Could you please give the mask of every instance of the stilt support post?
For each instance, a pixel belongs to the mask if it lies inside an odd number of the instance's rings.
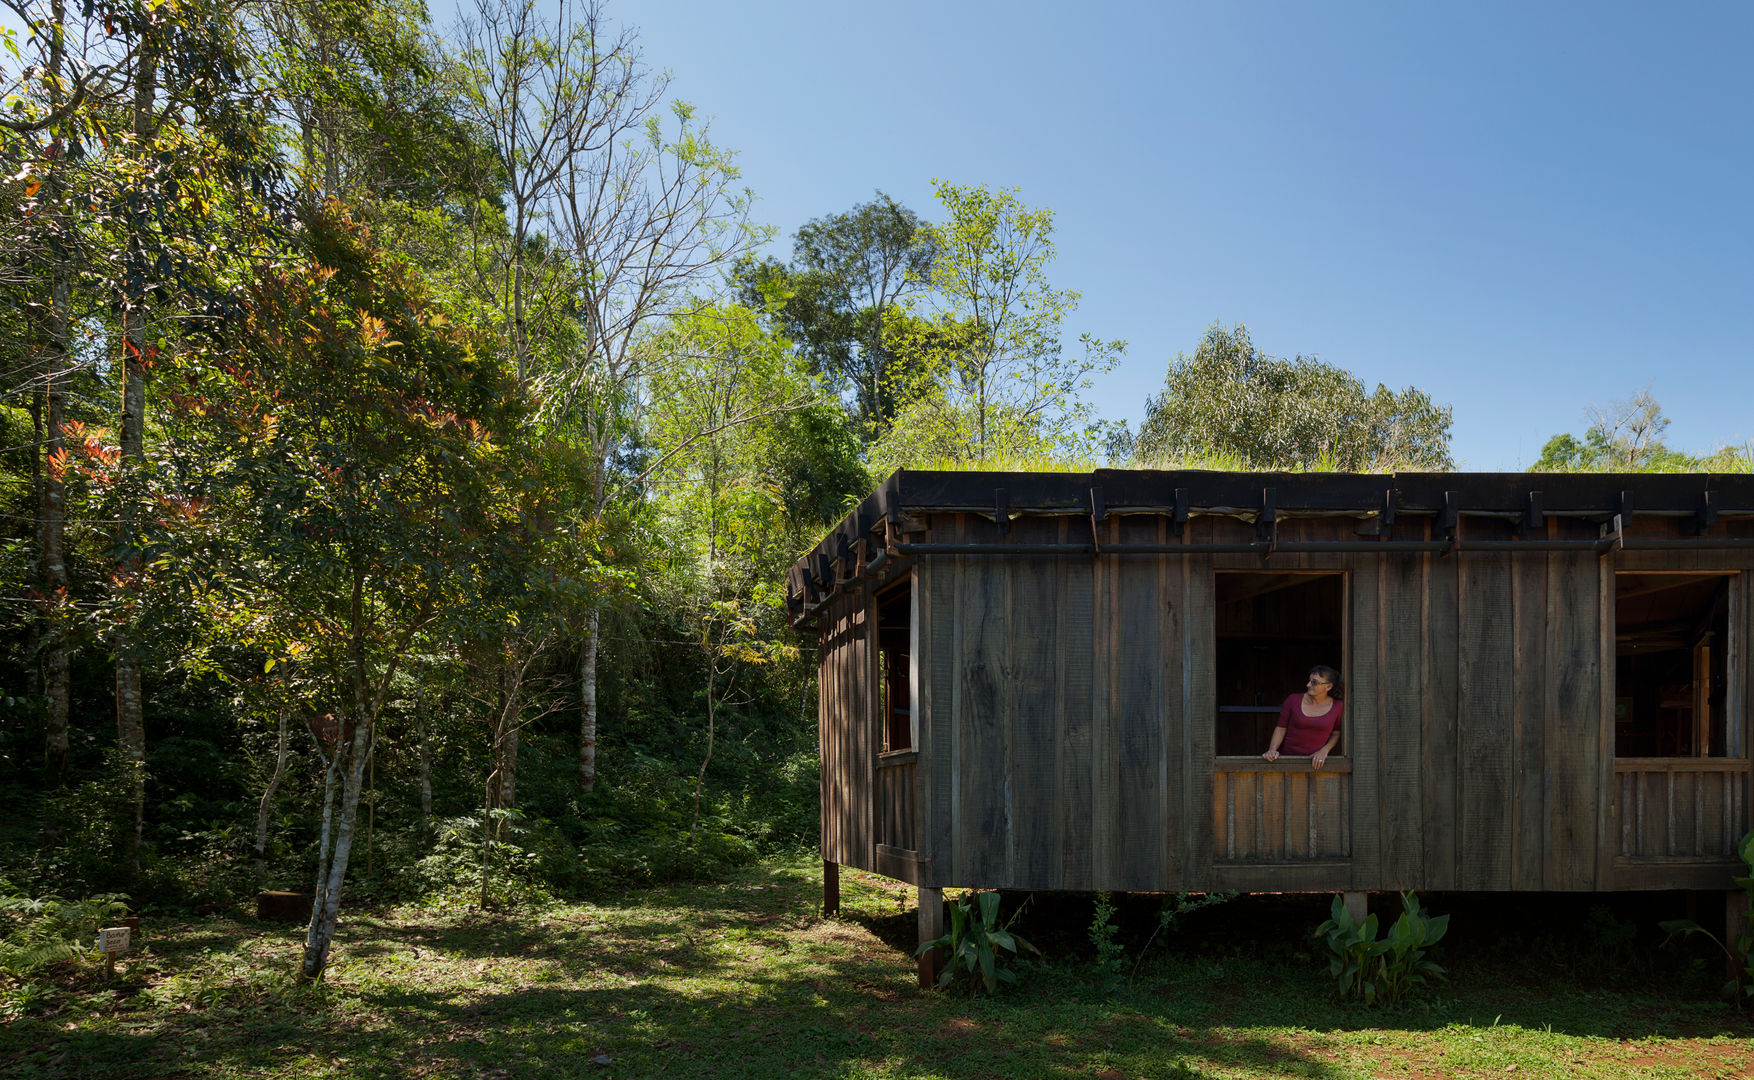
[[[939,888],[920,886],[918,890],[918,940],[920,944],[937,939],[944,934],[945,913],[942,890]],[[918,956],[918,977],[921,988],[935,985],[941,971],[944,960],[941,949],[934,949]]]

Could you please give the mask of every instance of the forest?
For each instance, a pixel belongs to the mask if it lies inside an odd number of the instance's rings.
[[[489,911],[716,875],[814,847],[818,828],[814,641],[788,629],[781,591],[785,568],[894,468],[1078,469],[1114,466],[1370,471],[1450,469],[1451,410],[1416,387],[1374,387],[1319,358],[1266,355],[1240,323],[1192,333],[1136,429],[1095,415],[1084,394],[1127,353],[1124,339],[1066,333],[1080,294],[1053,281],[1054,215],[1012,187],[933,181],[937,205],[915,210],[885,195],[816,217],[787,239],[762,224],[735,161],[628,28],[596,0],[469,0],[456,27],[436,25],[416,0],[171,0],[161,3],[6,0],[0,122],[0,798],[0,894],[123,897],[134,911],[232,912],[266,889],[315,896],[298,971],[319,980],[351,907],[419,901]],[[1584,436],[1554,435],[1536,468],[1748,471],[1748,447],[1697,458],[1665,446],[1660,406],[1645,392],[1597,412]]]

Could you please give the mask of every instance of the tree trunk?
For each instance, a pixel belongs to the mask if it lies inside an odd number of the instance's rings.
[[[255,840],[255,874],[258,890],[266,889],[266,850],[269,820],[272,802],[284,774],[288,752],[289,725],[285,712],[280,715],[278,741],[274,772],[267,785],[258,809]]]
[[[496,721],[494,753],[499,775],[496,806],[507,811],[516,805],[517,760],[521,717],[521,686],[523,666],[511,650],[505,650],[501,656],[499,711]]]
[[[124,293],[122,358],[124,375],[120,439],[123,479],[120,495],[120,563],[118,573],[123,589],[135,588],[140,567],[138,524],[144,474],[144,436],[146,337],[144,281],[150,269],[142,235],[148,226],[136,219],[128,241],[131,269]],[[145,776],[145,737],[141,665],[136,628],[127,616],[117,630],[115,679],[119,754],[123,771],[123,786],[133,817],[127,841],[126,871],[130,881],[139,871],[143,824]],[[157,44],[148,30],[135,74],[133,130],[137,140],[136,150],[143,164],[150,160],[151,147],[156,136]]]
[[[52,233],[58,234],[50,249],[52,262],[43,382],[37,414],[41,460],[45,461],[39,488],[39,550],[38,587],[41,594],[41,648],[45,730],[45,776],[51,787],[63,786],[70,741],[70,670],[68,637],[68,576],[65,558],[65,489],[62,460],[56,456],[63,450],[68,380],[70,376],[71,278],[71,223],[65,166],[72,124],[60,124],[54,137],[61,150],[52,160],[45,182],[44,205],[50,208]],[[63,107],[65,58],[60,36],[51,39],[48,80],[50,109]],[[65,5],[59,0],[50,6],[53,26],[64,26]],[[58,834],[59,824],[51,821],[48,832]]]
[[[431,722],[426,712],[424,693],[417,700],[419,747],[419,774],[422,832],[430,835],[433,812],[431,735]]]
[[[581,719],[578,755],[578,778],[581,789],[587,792],[595,790],[598,706],[597,678],[598,654],[600,639],[600,606],[593,601],[587,612],[580,663],[581,703]]]
[[[44,417],[42,450],[46,463],[41,484],[38,586],[41,595],[43,688],[45,728],[45,773],[51,786],[63,785],[70,740],[69,580],[65,552],[66,496],[64,477],[64,428],[69,376],[70,302],[69,268],[64,257],[57,257],[52,271],[51,302],[42,407]],[[60,188],[58,162],[49,183]],[[50,201],[60,202],[58,190]]]
[[[323,847],[327,856],[326,865],[320,862],[316,897],[300,970],[301,981],[321,980],[328,961],[338,920],[338,913],[351,847],[357,812],[364,781],[371,725],[368,718],[355,715],[352,738],[344,742],[339,736],[345,734],[345,726],[339,733],[326,787],[332,802],[334,776],[346,765],[339,818],[334,824],[332,845],[329,840],[330,813],[325,813]]]

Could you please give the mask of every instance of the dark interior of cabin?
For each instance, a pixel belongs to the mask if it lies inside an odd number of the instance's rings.
[[[1616,651],[1615,754],[1620,757],[1724,756],[1725,752],[1725,714],[1729,576],[1712,575],[1616,573]]]
[[[1266,749],[1285,696],[1303,689],[1310,669],[1320,663],[1345,671],[1343,648],[1344,575],[1337,573],[1219,572],[1215,576],[1216,672],[1218,692],[1215,750],[1219,756],[1260,754]],[[1336,753],[1346,753],[1344,734]]]
[[[880,670],[879,674],[880,714],[883,718],[883,752],[912,749],[912,722],[910,680],[910,652],[911,589],[905,577],[901,582],[877,596],[877,620]]]

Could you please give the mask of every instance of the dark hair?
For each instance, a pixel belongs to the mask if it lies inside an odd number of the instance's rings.
[[[1342,698],[1341,676],[1339,671],[1332,667],[1324,665],[1316,665],[1310,670],[1309,674],[1330,684],[1329,692],[1331,697],[1338,699]]]

